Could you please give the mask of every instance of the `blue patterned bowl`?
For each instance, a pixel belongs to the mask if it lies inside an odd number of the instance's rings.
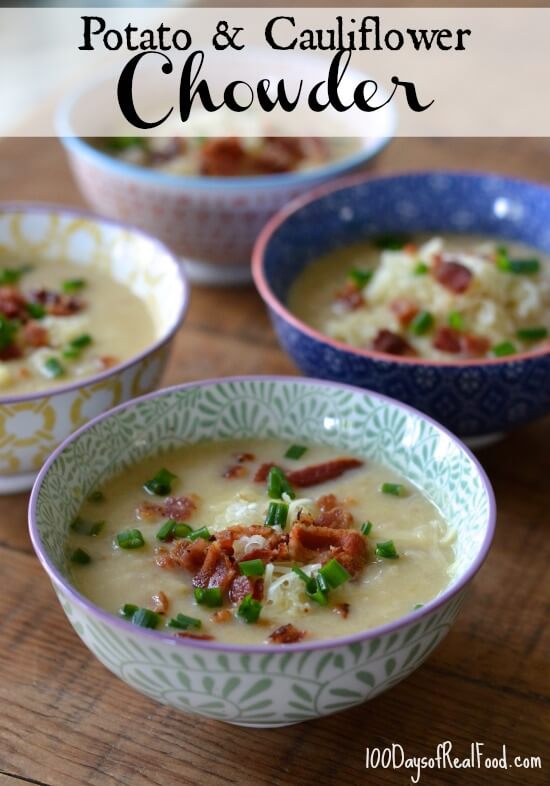
[[[184,711],[241,725],[268,727],[290,724],[334,713],[375,697],[412,673],[446,634],[456,617],[468,584],[486,557],[494,531],[495,509],[492,488],[479,464],[457,439],[434,422],[406,406],[367,391],[326,382],[295,378],[252,377],[195,383],[155,393],[123,405],[89,423],[60,446],[43,467],[32,492],[29,515],[32,544],[76,633],[105,666],[141,693]],[[69,527],[83,499],[109,477],[159,448],[166,450],[198,441],[248,437],[277,437],[294,441],[326,443],[380,462],[409,478],[435,502],[456,534],[456,561],[449,587],[429,603],[392,623],[344,638],[287,645],[236,646],[217,642],[174,638],[168,634],[139,628],[94,606],[71,585],[65,542]]]
[[[395,397],[432,416],[461,437],[478,443],[550,412],[550,354],[547,350],[505,358],[440,362],[396,357],[349,346],[324,336],[297,319],[285,306],[292,282],[310,261],[330,250],[380,233],[459,232],[496,236],[529,244],[550,253],[550,189],[540,185],[487,174],[430,172],[366,179],[352,179],[314,192],[293,202],[270,221],[256,243],[252,270],[257,288],[267,305],[280,343],[305,374],[361,386]]]

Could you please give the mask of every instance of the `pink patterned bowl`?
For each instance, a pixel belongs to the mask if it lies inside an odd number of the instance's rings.
[[[232,284],[251,281],[250,259],[253,244],[260,230],[269,218],[291,199],[326,181],[358,169],[375,156],[390,141],[395,125],[395,112],[390,104],[368,120],[368,130],[363,122],[347,128],[346,133],[359,139],[359,150],[352,155],[311,170],[254,177],[181,176],[163,173],[123,162],[97,149],[76,132],[80,116],[95,100],[100,105],[100,82],[87,85],[64,102],[58,113],[58,130],[75,177],[84,196],[95,210],[114,219],[127,221],[156,236],[170,247],[183,261],[190,279],[203,283]],[[285,66],[292,73],[292,63]]]

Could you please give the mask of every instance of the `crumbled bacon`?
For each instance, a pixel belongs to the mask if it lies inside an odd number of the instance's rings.
[[[323,563],[335,557],[353,577],[366,565],[368,555],[366,541],[360,533],[354,530],[295,524],[291,531],[289,541],[289,551],[292,561],[309,562],[320,559]]]
[[[182,568],[194,573],[200,569],[203,565],[209,545],[208,541],[200,538],[194,541],[183,540],[177,540],[168,552],[163,546],[157,552],[156,562],[159,567],[164,568]]]
[[[250,462],[255,461],[255,454],[247,452],[241,452],[243,453],[238,453],[234,456],[237,462],[240,463]]]
[[[248,473],[248,469],[242,464],[237,464],[227,467],[222,476],[227,479],[233,479],[237,478],[246,477]]]
[[[432,272],[435,278],[440,284],[454,293],[461,294],[467,290],[473,277],[472,271],[464,265],[458,262],[450,260],[444,260],[439,256],[435,258],[435,263],[432,268]]]
[[[262,600],[263,594],[264,582],[262,578],[255,579],[255,578],[242,575],[238,575],[233,581],[229,592],[231,601],[236,604],[241,602],[249,593],[255,600]]]
[[[286,473],[286,476],[291,485],[298,487],[307,487],[320,484],[339,477],[347,471],[353,469],[363,466],[363,461],[353,458],[344,457],[325,462],[317,465],[313,465]]]
[[[350,604],[345,602],[343,603],[338,603],[333,607],[333,611],[338,614],[344,619],[348,617],[350,609]]]
[[[279,532],[270,527],[262,525],[238,525],[215,533],[214,537],[224,551],[233,557],[233,542],[243,537],[261,536],[266,544],[247,552],[241,560],[261,559],[265,562],[288,560],[288,534]]]
[[[181,638],[186,638],[198,640],[214,640],[215,637],[209,634],[203,633],[195,633],[187,631],[178,631],[175,635]]]
[[[202,566],[198,573],[193,577],[192,583],[195,588],[219,588],[224,592],[229,588],[236,575],[236,570],[230,559],[217,542],[212,542],[209,546]]]
[[[4,347],[0,348],[0,360],[5,361],[17,359],[21,358],[23,354],[22,348],[18,345],[14,343],[10,343]]]
[[[317,505],[320,511],[319,515],[315,517],[314,523],[318,526],[322,526],[340,529],[345,528],[350,528],[354,522],[354,517],[332,493],[319,498]]]
[[[41,347],[48,346],[49,340],[48,331],[36,321],[30,321],[23,326],[22,332],[24,343],[29,346],[36,348]]]
[[[441,351],[453,354],[458,354],[461,350],[461,337],[460,332],[453,328],[448,326],[441,326],[437,328],[433,341],[433,346],[437,349]]]
[[[473,357],[484,356],[488,351],[490,347],[490,341],[484,337],[468,333],[462,335],[462,351],[466,354]]]
[[[211,617],[212,622],[220,624],[230,622],[233,618],[232,612],[228,609],[220,609],[213,613]]]
[[[166,595],[163,591],[159,591],[158,593],[152,596],[152,610],[159,614],[163,614],[167,612],[169,604],[169,601]]]
[[[197,508],[197,498],[194,496],[181,496],[179,497],[168,497],[161,502],[154,502],[147,500],[143,500],[139,505],[136,512],[139,519],[144,520],[151,520],[159,518],[163,518],[178,522],[185,522],[194,512]]]
[[[262,482],[260,483],[266,482],[269,472],[272,467],[277,466],[272,462],[270,463],[264,463],[259,467],[254,476],[254,482]]]
[[[6,319],[18,319],[24,322],[30,317],[25,307],[26,303],[25,298],[16,286],[0,286],[0,312]]]
[[[99,361],[101,365],[104,369],[108,369],[113,367],[119,363],[119,360],[115,356],[109,355],[104,355],[99,357]]]
[[[412,321],[418,313],[419,309],[416,303],[407,297],[399,297],[390,303],[390,309],[395,315],[402,326],[407,327]]]
[[[31,293],[30,301],[44,306],[48,314],[56,316],[69,316],[79,312],[84,306],[83,300],[73,295],[42,289]]]
[[[365,304],[365,300],[361,291],[354,282],[349,281],[340,289],[335,292],[335,302],[342,306],[347,311],[351,311],[356,310]]]
[[[228,137],[224,138],[213,138],[206,140],[199,150],[200,166],[200,171],[202,175],[219,176],[234,176],[240,174],[245,158],[245,152],[240,141],[237,137]]]
[[[280,644],[289,644],[298,642],[305,637],[306,633],[303,631],[296,629],[291,623],[279,627],[270,634],[268,638],[271,643]]]
[[[414,355],[415,351],[407,341],[401,336],[386,329],[380,329],[372,343],[372,348],[376,351],[392,355],[401,356]]]

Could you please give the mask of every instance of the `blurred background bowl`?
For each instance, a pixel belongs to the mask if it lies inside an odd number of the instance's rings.
[[[36,393],[0,396],[0,494],[22,491],[31,487],[37,472],[53,449],[73,431],[99,414],[122,402],[152,390],[157,384],[166,363],[170,343],[185,315],[188,299],[188,285],[177,261],[163,245],[139,231],[73,209],[46,205],[0,204],[0,246],[31,262],[42,259],[67,261],[80,266],[87,276],[93,276],[94,268],[110,275],[118,282],[126,285],[152,314],[156,337],[154,342],[137,355],[103,372]]]
[[[396,118],[392,103],[353,126],[343,116],[338,127],[358,140],[358,150],[351,155],[305,171],[246,177],[178,176],[126,163],[96,148],[78,131],[79,127],[90,128],[94,112],[105,115],[104,127],[112,130],[102,136],[113,135],[114,120],[109,123],[107,115],[114,111],[109,102],[112,92],[112,77],[84,85],[78,92],[68,97],[59,108],[57,126],[74,175],[84,197],[95,210],[114,219],[128,221],[158,237],[181,258],[191,279],[200,283],[232,284],[250,281],[250,257],[254,241],[266,221],[289,200],[321,183],[364,167],[389,141],[394,133]],[[313,81],[326,79],[327,62],[316,58],[298,59],[291,53],[285,53],[285,60],[264,57],[267,67],[280,78],[296,79],[296,73],[311,72]],[[209,83],[214,91],[223,88],[231,78],[242,78],[242,58],[255,56],[249,52],[241,54],[233,67],[215,70],[209,75]],[[366,76],[348,68],[343,83],[349,89]],[[151,83],[160,88],[162,84],[156,79]]]
[[[43,468],[33,490],[28,514],[32,544],[76,633],[104,665],[133,688],[162,703],[190,713],[246,726],[275,727],[325,716],[372,699],[414,672],[451,628],[469,584],[489,552],[496,516],[493,492],[480,464],[455,437],[421,414],[397,402],[366,391],[317,380],[276,377],[247,377],[203,381],[161,391],[128,403],[88,424],[59,448]],[[71,523],[86,497],[104,482],[143,457],[197,443],[237,437],[242,438],[274,438],[329,445],[379,462],[409,479],[437,505],[455,536],[455,556],[448,587],[425,605],[388,624],[345,637],[306,641],[289,645],[249,645],[182,638],[136,626],[96,606],[73,586],[66,542]]]
[[[512,428],[550,413],[550,353],[548,349],[504,358],[444,361],[392,356],[347,345],[323,335],[296,318],[286,307],[289,291],[297,276],[310,262],[329,251],[376,235],[423,232],[480,234],[524,243],[550,253],[550,188],[532,183],[486,174],[439,172],[434,171],[372,178],[351,178],[346,182],[326,186],[289,204],[266,225],[254,249],[253,273],[257,289],[267,306],[281,345],[305,374],[361,386],[392,396],[428,414],[474,445],[481,445]]]

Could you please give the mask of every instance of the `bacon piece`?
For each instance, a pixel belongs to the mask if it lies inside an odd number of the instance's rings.
[[[437,257],[432,268],[432,272],[435,278],[440,284],[454,293],[461,294],[467,290],[473,277],[473,273],[469,268],[458,262],[449,260],[445,262],[441,257]]]
[[[485,355],[488,351],[490,347],[490,342],[486,337],[469,334],[463,334],[461,338],[462,346],[462,350],[465,354],[476,357]]]
[[[380,329],[372,343],[372,348],[376,351],[398,356],[408,356],[416,354],[415,351],[407,341],[401,336],[386,329]]]
[[[238,463],[242,463],[255,461],[255,456],[253,453],[243,452],[244,453],[239,453],[235,454],[235,458]]]
[[[306,633],[307,632],[296,629],[291,623],[279,627],[270,634],[268,638],[271,643],[278,644],[289,644],[298,642],[305,637]]]
[[[293,170],[304,157],[305,153],[303,146],[302,139],[294,137],[265,137],[262,141],[262,145],[260,149],[254,156],[253,168],[256,173],[261,174],[270,174],[287,172]]]
[[[113,367],[119,363],[119,359],[114,356],[110,355],[104,355],[99,357],[99,361],[103,368],[108,369]]]
[[[342,305],[345,310],[350,311],[356,310],[365,304],[365,300],[361,291],[353,282],[347,282],[344,287],[336,291],[335,296],[335,302]]]
[[[246,159],[245,152],[238,137],[227,137],[225,138],[213,138],[206,140],[199,150],[200,170],[201,174],[213,176],[233,176],[242,174],[243,167]]]
[[[340,529],[345,528],[350,528],[354,522],[354,517],[339,501],[336,496],[332,494],[328,494],[319,498],[316,505],[320,508],[320,513],[315,519],[313,523],[318,526],[323,526]]]
[[[348,571],[353,576],[357,575],[366,563],[368,555],[366,541],[360,533],[354,530],[333,528],[318,526],[305,526],[301,524],[295,524],[291,531],[289,541],[289,551],[291,560],[305,563],[320,559],[323,563],[333,558],[337,559]]]
[[[220,609],[212,614],[211,619],[214,622],[219,624],[221,623],[225,623],[229,622],[233,619],[233,615],[231,611],[227,609]]]
[[[200,570],[193,578],[192,583],[195,588],[219,588],[224,592],[228,589],[236,575],[236,571],[230,559],[222,550],[217,542],[214,542],[209,544],[205,559]]]
[[[7,319],[18,319],[24,322],[30,317],[25,307],[26,303],[25,298],[17,287],[7,285],[0,287],[0,313],[4,315]]]
[[[196,633],[185,631],[178,631],[175,635],[181,638],[186,638],[200,640],[214,640],[215,637],[209,634],[203,633]]]
[[[69,316],[79,312],[83,309],[84,305],[83,301],[79,298],[72,295],[50,291],[51,290],[41,289],[32,293],[30,297],[31,302],[38,303],[44,306],[48,313],[55,316]]]
[[[161,502],[154,502],[147,500],[143,500],[139,505],[136,511],[138,518],[145,521],[161,518],[169,519],[178,522],[184,522],[194,513],[197,508],[197,498],[189,496],[172,497],[172,495]]]
[[[23,354],[21,347],[14,343],[12,343],[0,349],[0,361],[6,361],[13,360],[21,358]]]
[[[229,556],[233,556],[233,543],[241,537],[250,537],[258,535],[265,539],[266,544],[247,553],[239,561],[255,559],[261,559],[265,562],[276,561],[283,561],[288,559],[288,534],[278,532],[272,528],[261,525],[238,525],[213,534],[220,546]]]
[[[209,545],[208,541],[200,538],[195,541],[181,540],[177,540],[168,552],[163,546],[157,551],[156,564],[162,568],[183,568],[193,573],[202,568]]]
[[[350,603],[338,603],[333,607],[333,611],[338,614],[344,619],[348,617],[350,609]]]
[[[164,614],[168,609],[169,605],[169,601],[166,595],[163,591],[159,591],[158,593],[152,596],[153,611],[160,614]]]
[[[30,321],[23,326],[23,339],[26,344],[34,348],[48,346],[49,340],[48,331],[36,321]]]
[[[406,297],[399,297],[390,303],[390,309],[395,315],[402,326],[407,327],[419,312],[418,306],[410,299]]]
[[[248,469],[242,464],[236,464],[228,467],[223,473],[223,477],[227,479],[233,479],[248,476]]]
[[[433,341],[433,346],[441,351],[453,354],[458,354],[461,350],[461,334],[457,330],[447,326],[441,326],[437,328]]]
[[[325,462],[317,465],[313,465],[286,473],[286,476],[291,485],[298,487],[307,487],[320,484],[339,477],[349,470],[363,466],[364,461],[354,458],[344,457]]]
[[[232,582],[229,594],[232,602],[236,604],[240,603],[249,593],[255,600],[261,600],[263,596],[264,582],[262,578],[255,578],[242,575],[238,575]]]
[[[256,472],[254,476],[254,482],[262,483],[267,481],[268,474],[271,468],[277,465],[273,463],[263,463]]]

